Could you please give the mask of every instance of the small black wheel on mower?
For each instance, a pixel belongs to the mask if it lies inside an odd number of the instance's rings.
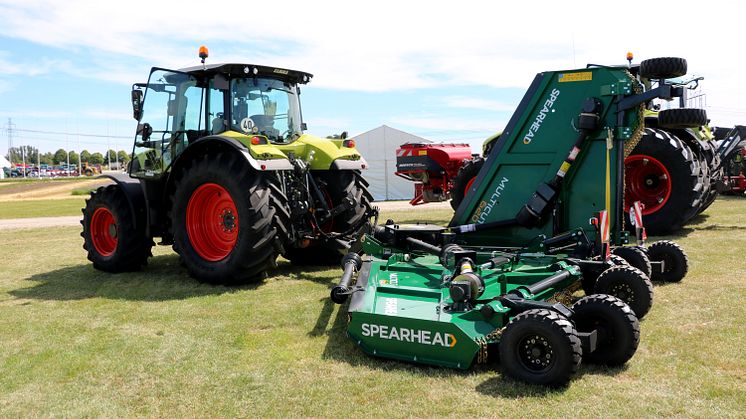
[[[672,241],[665,240],[652,243],[647,250],[650,260],[656,262],[663,262],[664,266],[663,272],[657,269],[653,270],[652,279],[656,281],[671,282],[679,282],[685,277],[688,271],[689,265],[688,257],[684,251],[679,245]]]
[[[627,264],[640,270],[649,278],[650,278],[652,270],[650,262],[645,250],[643,248],[636,246],[620,246],[622,247],[617,247],[612,250],[613,254],[625,260]]]
[[[687,72],[687,62],[685,59],[676,57],[661,57],[659,58],[654,58],[641,61],[639,69],[639,75],[642,77],[652,79],[669,79],[684,76]]]
[[[570,321],[556,312],[544,309],[533,309],[524,312],[515,317],[509,322],[501,336],[499,347],[500,362],[506,374],[516,379],[534,384],[554,386],[561,386],[566,384],[579,367],[582,357],[582,351],[581,344],[574,326]]]
[[[111,272],[121,272],[138,270],[147,264],[147,259],[151,256],[152,240],[145,235],[145,229],[142,223],[137,223],[136,216],[132,211],[123,192],[118,185],[109,185],[97,189],[86,202],[81,223],[83,227],[82,236],[84,240],[83,248],[87,251],[87,257],[96,269]]]
[[[603,272],[597,279],[594,289],[594,294],[606,294],[614,296],[627,303],[636,315],[638,319],[642,319],[648,312],[652,306],[653,300],[653,287],[649,278],[640,270],[631,266],[616,266]]]
[[[468,193],[484,163],[484,159],[480,157],[477,157],[471,160],[468,160],[460,167],[457,175],[453,181],[453,188],[451,191],[451,199],[450,203],[452,208],[456,210]]]
[[[610,295],[597,294],[583,297],[572,306],[574,314],[572,319],[576,326],[578,332],[590,332],[595,329],[597,333],[596,349],[592,352],[583,354],[583,359],[588,362],[613,366],[621,365],[628,361],[634,354],[639,344],[640,336],[639,321],[629,306],[621,300]]]
[[[684,108],[661,110],[658,114],[658,125],[665,128],[677,129],[680,128],[694,128],[707,125],[707,114],[704,109]]]

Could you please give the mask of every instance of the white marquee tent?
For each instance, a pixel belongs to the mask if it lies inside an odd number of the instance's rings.
[[[418,143],[430,143],[432,142],[423,138],[383,125],[374,129],[352,137],[356,141],[356,146],[368,163],[369,168],[363,171],[363,176],[370,184],[369,189],[376,201],[389,200],[411,200],[414,195],[414,183],[401,178],[395,175],[396,167],[396,150],[401,144],[413,142]]]
[[[5,176],[4,170],[2,170],[2,169],[11,167],[11,163],[3,156],[0,156],[0,179],[3,179]]]

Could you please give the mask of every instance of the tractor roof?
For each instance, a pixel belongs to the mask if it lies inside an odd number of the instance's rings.
[[[179,70],[196,76],[206,76],[210,77],[219,74],[226,76],[230,78],[239,76],[244,77],[254,75],[258,77],[267,77],[295,83],[308,83],[313,76],[312,74],[294,70],[250,64],[230,63],[225,63],[221,64],[213,64],[202,66],[203,65],[181,69]]]

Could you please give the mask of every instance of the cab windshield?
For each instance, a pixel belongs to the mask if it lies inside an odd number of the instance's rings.
[[[245,78],[231,80],[231,129],[248,134],[257,134],[265,136],[273,143],[288,143],[293,141],[301,135],[301,118],[296,86],[279,80],[262,78]]]

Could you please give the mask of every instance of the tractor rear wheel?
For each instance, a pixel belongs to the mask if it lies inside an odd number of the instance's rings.
[[[152,239],[146,237],[144,226],[138,224],[124,193],[118,185],[108,185],[97,189],[86,202],[81,223],[83,227],[82,236],[84,240],[83,248],[87,251],[87,257],[96,269],[111,272],[135,271],[140,269],[147,264],[147,260],[151,255]]]
[[[652,79],[669,79],[684,76],[687,72],[687,62],[685,59],[676,57],[661,57],[659,58],[654,58],[641,61],[639,69],[639,75],[642,77]]]
[[[608,295],[597,294],[583,297],[572,306],[574,314],[572,318],[578,332],[586,332],[597,331],[596,349],[592,352],[583,354],[583,359],[588,362],[613,366],[621,365],[628,361],[635,353],[640,341],[640,328],[638,319],[628,305],[618,298]]]
[[[451,199],[450,203],[452,208],[456,210],[468,193],[484,163],[484,159],[480,157],[477,157],[471,160],[468,160],[460,167],[457,175],[453,181],[453,187],[451,191]]]
[[[659,262],[662,261],[664,265],[664,271],[654,270],[651,278],[656,281],[671,282],[680,282],[686,275],[688,271],[689,265],[688,257],[682,248],[676,243],[672,241],[665,240],[651,243],[647,249],[648,255],[651,261]]]
[[[612,252],[613,254],[622,258],[630,265],[640,270],[648,277],[650,277],[652,272],[650,261],[644,249],[637,246],[621,246],[619,247],[615,247]]]
[[[616,266],[603,272],[598,278],[595,284],[594,293],[611,295],[620,299],[630,306],[638,319],[642,319],[651,309],[653,302],[653,287],[649,278],[640,270],[631,266]]]
[[[625,207],[629,208],[635,200],[644,203],[643,222],[648,232],[653,235],[663,235],[679,229],[693,214],[692,209],[696,210],[700,204],[703,186],[701,182],[699,167],[696,163],[696,158],[690,148],[678,138],[662,130],[650,128],[645,128],[645,134],[633,151],[625,160]]]
[[[207,155],[188,163],[186,167],[176,175],[173,203],[173,223],[174,249],[181,257],[191,276],[201,281],[218,284],[236,284],[263,279],[267,269],[276,266],[276,258],[282,248],[282,241],[276,225],[275,209],[270,198],[269,179],[267,175],[253,171],[243,160],[230,153],[222,152],[215,154]]]
[[[535,384],[554,386],[561,386],[567,384],[572,375],[577,372],[582,358],[582,347],[575,328],[571,322],[556,312],[544,309],[531,309],[519,314],[510,321],[501,335],[499,346],[499,354],[502,367],[506,374],[516,379]]]
[[[357,237],[368,222],[368,216],[371,212],[373,198],[367,188],[368,184],[359,171],[347,170],[343,171],[326,171],[313,174],[325,199],[327,206],[331,209],[341,204],[348,198],[352,201],[353,206],[329,220],[324,221],[318,227],[323,234],[341,233],[348,236]],[[305,248],[299,248],[287,246],[283,256],[294,264],[323,266],[332,265],[338,265],[343,255],[336,247],[332,247],[320,237]]]

